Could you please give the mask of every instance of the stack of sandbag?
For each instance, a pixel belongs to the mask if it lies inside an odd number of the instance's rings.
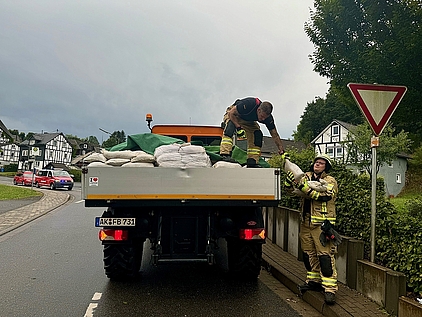
[[[202,146],[191,145],[190,143],[179,144],[175,144],[165,145],[160,146],[155,149],[154,156],[155,160],[159,167],[176,167],[181,168],[204,167],[211,167],[211,162],[205,150]]]
[[[101,153],[94,153],[85,158],[83,162],[88,163],[88,167],[92,167],[96,166],[107,167],[119,166],[124,167],[154,167],[154,156],[142,151],[132,151],[128,150],[122,151],[116,151],[114,152],[103,149],[102,148]]]

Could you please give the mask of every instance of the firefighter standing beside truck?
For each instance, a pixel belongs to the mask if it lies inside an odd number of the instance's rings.
[[[338,186],[335,179],[327,174],[332,166],[330,158],[325,154],[316,155],[309,172],[305,173],[301,181],[296,182],[293,173],[288,172],[285,184],[288,189],[292,189],[296,188],[305,194],[301,202],[302,221],[300,228],[300,234],[301,247],[304,254],[304,263],[307,270],[306,284],[299,286],[299,290],[303,293],[308,290],[319,291],[324,291],[326,304],[335,304],[335,294],[338,289],[337,282],[337,272],[335,262],[335,255],[337,252],[337,245],[341,242],[341,238],[332,226],[335,225],[336,217],[335,202],[338,192]],[[311,188],[308,183],[310,181],[319,181],[321,180],[327,181],[326,191],[319,192]]]
[[[263,135],[260,129],[258,122],[266,125],[277,147],[280,155],[284,153],[284,147],[275,126],[274,119],[271,113],[273,109],[272,103],[266,101],[262,102],[257,98],[250,97],[236,100],[233,105],[228,107],[224,116],[222,125],[224,129],[222,139],[220,146],[220,154],[226,162],[235,162],[231,157],[231,153],[233,145],[233,136],[235,132],[239,138],[246,138],[248,146],[247,151],[247,167],[259,167],[258,163],[261,153],[261,149],[263,141]]]

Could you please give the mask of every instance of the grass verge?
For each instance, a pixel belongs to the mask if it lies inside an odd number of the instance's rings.
[[[21,199],[33,197],[40,196],[43,194],[30,188],[19,187],[17,186],[12,186],[0,184],[0,200],[4,200]]]

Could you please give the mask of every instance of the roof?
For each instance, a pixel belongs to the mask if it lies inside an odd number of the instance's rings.
[[[16,139],[14,137],[3,123],[0,119],[0,128],[3,132],[4,133],[8,136],[9,139],[14,140]]]
[[[356,127],[355,125],[341,121],[337,119],[335,119],[320,132],[320,133],[309,143],[314,144],[318,138],[320,138],[323,133],[332,126],[332,125],[337,124],[342,126],[349,131],[350,131],[355,127]]]
[[[57,132],[55,133],[51,133],[33,134],[32,139],[36,141],[36,144],[43,145],[41,144],[46,144],[55,138],[59,135],[63,135],[68,142],[69,144],[69,142],[65,136],[61,132]],[[29,144],[29,140],[26,140],[22,142],[21,145],[25,145]]]

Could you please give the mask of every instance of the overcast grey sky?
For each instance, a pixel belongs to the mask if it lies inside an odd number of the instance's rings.
[[[109,131],[124,130],[127,135],[148,132],[145,120],[145,113],[152,113],[155,125],[164,123],[219,125],[226,107],[238,98],[252,96],[273,102],[277,128],[282,138],[290,138],[298,123],[306,105],[318,96],[325,97],[328,87],[327,80],[315,73],[308,57],[314,49],[303,29],[313,6],[313,0],[141,0],[135,1],[113,0],[0,0],[0,119],[8,128],[26,132],[53,132],[57,130],[83,138],[94,134],[100,140],[109,138],[99,128]],[[269,132],[263,127],[264,135]]]

